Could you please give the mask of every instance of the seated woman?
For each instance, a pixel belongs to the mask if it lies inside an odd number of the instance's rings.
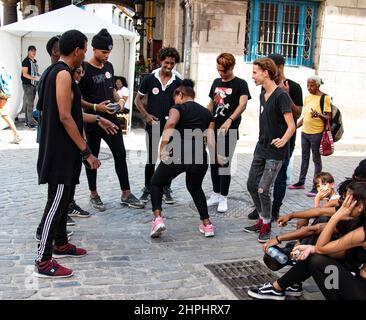
[[[258,299],[284,300],[286,295],[287,288],[291,288],[292,285],[300,283],[312,276],[321,291],[327,300],[366,300],[366,294],[366,182],[354,182],[349,185],[346,198],[343,202],[341,207],[331,218],[320,235],[315,245],[300,245],[295,247],[292,252],[293,256],[298,262],[286,273],[280,278],[273,283],[267,283],[262,286],[248,290],[248,295]],[[333,281],[328,281],[331,276],[336,271],[337,281],[335,286]],[[332,236],[338,231],[342,236],[335,240],[332,240]]]
[[[162,203],[163,187],[170,184],[172,180],[180,174],[186,172],[186,185],[188,190],[192,197],[201,219],[202,223],[199,227],[200,232],[207,237],[214,237],[214,228],[210,220],[208,213],[205,195],[202,189],[202,183],[208,167],[208,162],[206,150],[206,139],[210,150],[214,149],[215,143],[213,132],[214,128],[214,119],[211,113],[204,107],[194,101],[195,95],[193,88],[194,84],[191,80],[183,80],[182,85],[177,88],[173,94],[175,105],[169,110],[169,117],[164,128],[160,148],[160,157],[161,161],[154,174],[151,181],[151,196],[153,215],[152,226],[150,236],[157,239],[166,229],[162,215]],[[173,144],[173,148],[168,150]]]

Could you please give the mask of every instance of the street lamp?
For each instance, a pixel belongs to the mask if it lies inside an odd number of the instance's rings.
[[[143,26],[144,22],[147,26],[151,27],[155,27],[155,23],[156,19],[155,17],[145,17],[144,14],[144,0],[136,0],[134,1],[135,11],[135,15],[131,18],[133,18],[134,24],[136,30],[144,30]],[[145,2],[153,2],[153,0],[148,0]],[[142,28],[140,27],[138,26],[142,26]]]

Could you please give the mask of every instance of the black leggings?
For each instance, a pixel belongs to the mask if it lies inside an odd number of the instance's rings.
[[[206,198],[202,188],[202,182],[206,173],[208,168],[208,164],[164,164],[162,161],[157,168],[151,180],[151,193],[152,209],[153,211],[158,209],[162,210],[162,203],[163,187],[171,183],[171,181],[181,173],[186,172],[186,185],[188,190],[192,197],[196,207],[200,215],[201,220],[209,218],[207,207]]]
[[[312,254],[309,258],[303,261],[300,261],[278,280],[277,281],[280,287],[284,290],[293,284],[302,282],[312,276],[326,299],[329,300],[366,300],[366,279],[355,277],[342,265],[340,261],[329,257],[325,255],[316,254]],[[337,284],[329,279],[334,279],[338,280],[338,289],[333,289]],[[333,288],[327,288],[327,284],[331,284]],[[326,267],[330,268],[326,274]],[[335,275],[337,271],[338,276]]]
[[[213,191],[220,194],[224,196],[228,196],[231,179],[231,172],[230,163],[232,159],[235,149],[237,141],[237,130],[233,129],[229,130],[234,130],[231,135],[227,134],[223,137],[218,135],[216,130],[216,134],[215,132],[218,153],[223,154],[224,152],[224,156],[229,158],[229,163],[223,166],[216,163],[210,165],[211,169],[211,176],[213,187]]]
[[[114,135],[109,135],[102,129],[98,125],[94,124],[88,124],[85,130],[88,144],[94,156],[98,157],[100,149],[101,139],[102,139],[106,142],[112,153],[114,159],[115,169],[119,180],[121,191],[130,190],[129,180],[128,175],[128,171],[126,159],[126,152],[123,139],[123,135],[120,131]],[[97,191],[97,170],[90,170],[86,168],[86,172],[90,191]]]

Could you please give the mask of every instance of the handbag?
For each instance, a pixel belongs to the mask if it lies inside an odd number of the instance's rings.
[[[334,143],[332,135],[330,128],[330,120],[328,119],[324,130],[323,133],[320,145],[320,154],[323,156],[328,156],[334,153]]]

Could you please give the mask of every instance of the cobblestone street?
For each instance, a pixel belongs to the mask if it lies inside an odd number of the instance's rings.
[[[43,212],[46,201],[46,185],[37,185],[36,163],[38,151],[34,131],[21,130],[23,140],[19,146],[9,144],[10,130],[3,130],[0,137],[0,178],[0,299],[189,299],[236,299],[233,293],[218,280],[204,265],[211,263],[248,259],[263,261],[261,247],[254,235],[243,232],[243,227],[250,223],[246,215],[253,209],[246,187],[246,181],[253,154],[239,152],[234,170],[229,197],[229,211],[225,214],[218,214],[214,207],[209,210],[216,228],[216,237],[206,239],[198,232],[199,216],[186,189],[183,174],[173,182],[172,188],[177,201],[175,205],[164,205],[164,214],[166,218],[167,231],[161,239],[153,239],[149,237],[151,217],[151,202],[143,210],[123,208],[119,203],[120,192],[117,178],[109,149],[103,148],[100,157],[102,165],[98,171],[98,190],[108,209],[102,213],[93,211],[88,202],[88,188],[84,169],[81,175],[81,183],[76,190],[76,201],[82,208],[93,212],[92,218],[84,219],[75,218],[77,226],[67,228],[74,231],[71,242],[88,250],[88,256],[78,259],[62,259],[62,264],[74,270],[73,278],[52,280],[34,278],[32,274],[37,245],[34,239],[35,231]],[[143,186],[145,155],[143,137],[126,137],[130,182],[134,194],[139,197]],[[363,156],[340,156],[336,154],[323,159],[323,171],[329,171],[334,175],[337,183],[350,176]],[[306,190],[288,191],[281,212],[282,214],[311,207],[313,201],[305,195],[310,188],[313,169],[311,164]],[[305,299],[322,298],[310,281],[305,288]],[[204,181],[204,189],[207,195],[212,191],[209,171]],[[296,154],[293,173],[296,180],[299,172],[300,157]],[[279,228],[275,227],[273,233],[280,233]],[[295,224],[290,224],[286,229],[291,230]]]

